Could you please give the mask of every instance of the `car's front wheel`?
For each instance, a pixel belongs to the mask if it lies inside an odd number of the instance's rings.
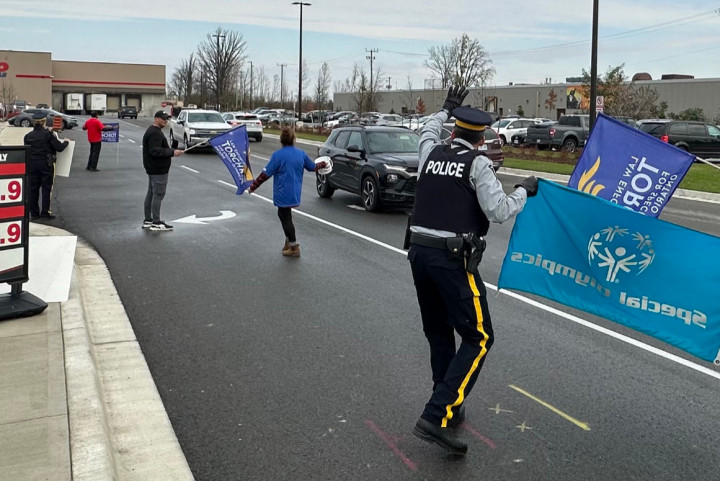
[[[27,119],[23,119],[20,123],[21,126],[24,127],[30,127],[31,125],[31,121]]]
[[[261,142],[263,137],[262,135],[258,135],[254,137],[256,142]]]
[[[327,175],[320,174],[316,174],[316,188],[318,195],[322,198],[331,198],[335,191],[335,189],[330,185],[329,180]]]
[[[370,212],[374,212],[378,210],[380,206],[380,194],[377,182],[371,175],[368,175],[363,178],[361,186],[361,196],[363,204],[366,210]]]
[[[501,147],[506,145],[507,143],[506,139],[504,135],[500,135],[500,143]]]

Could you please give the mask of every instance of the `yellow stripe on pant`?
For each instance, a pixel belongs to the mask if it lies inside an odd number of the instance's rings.
[[[473,274],[467,272],[468,281],[473,294],[473,299],[477,324],[477,329],[482,335],[482,339],[480,343],[481,351],[473,362],[469,371],[463,380],[458,390],[458,398],[454,403],[446,406],[446,415],[441,422],[441,427],[447,427],[447,423],[453,416],[452,408],[460,405],[464,401],[465,395],[465,389],[469,381],[473,374],[477,369],[480,362],[487,353],[486,344],[489,338],[488,334],[484,331],[483,322],[483,315],[480,303],[480,293],[477,287]]]

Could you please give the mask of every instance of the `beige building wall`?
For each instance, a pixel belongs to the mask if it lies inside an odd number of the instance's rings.
[[[0,101],[5,105],[10,105],[15,100],[19,99],[24,100],[33,105],[40,103],[51,104],[52,61],[50,52],[25,52],[0,50]]]
[[[110,94],[115,93],[165,93],[165,65],[128,64],[93,62],[59,61],[52,61],[53,90],[65,92],[104,93]]]

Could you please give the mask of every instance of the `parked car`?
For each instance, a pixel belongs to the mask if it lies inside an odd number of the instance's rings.
[[[585,145],[589,131],[589,115],[562,115],[556,125],[552,124],[544,123],[532,125],[527,128],[526,145],[536,145],[539,150],[551,148],[558,148],[570,152],[574,152],[577,148]]]
[[[403,117],[399,115],[395,114],[380,114],[373,118],[374,121],[374,125],[387,126],[401,126],[403,122]]]
[[[666,119],[645,119],[637,122],[640,130],[661,140],[702,158],[720,158],[720,127],[714,125],[696,121],[682,121]]]
[[[418,153],[419,136],[416,132],[400,127],[358,125],[335,128],[324,144],[318,148],[318,156],[330,156],[333,163],[332,172],[325,175],[316,173],[316,187],[319,197],[330,198],[338,188],[361,196],[363,205],[367,211],[377,211],[382,205],[411,206],[414,201],[419,160]]]
[[[509,145],[516,147],[524,146],[526,143],[527,132],[527,128],[519,131],[511,136],[509,143]],[[541,118],[536,118],[534,119],[537,123],[534,125],[541,124],[557,124],[557,121],[553,121],[549,119]]]
[[[48,109],[28,108],[13,117],[8,121],[10,125],[21,127],[31,127],[33,124],[33,114],[39,112],[43,112],[47,115],[46,126],[52,127],[55,116],[60,116],[62,119],[63,129],[69,130],[78,125],[78,120],[74,117],[57,111],[52,109]]]
[[[498,133],[492,128],[490,127],[485,129],[484,134],[485,138],[485,142],[478,150],[483,151],[485,156],[493,162],[493,169],[497,172],[504,163],[504,155],[502,149],[502,144]],[[445,143],[449,143],[451,134],[455,124],[455,120],[454,117],[447,122],[443,124],[443,129],[441,134],[441,138]]]
[[[178,115],[177,119],[170,119],[170,141],[177,140],[182,143],[188,148],[198,144],[203,143],[216,135],[233,128],[223,118],[219,112],[212,110],[191,109],[193,110],[182,110]]]
[[[540,123],[541,122],[534,119],[516,118],[510,118],[506,117],[492,124],[492,128],[497,131],[502,145],[508,144],[514,134],[520,134],[525,135],[529,126]]]
[[[138,113],[136,106],[126,105],[121,107],[118,111],[118,118],[124,119],[124,118],[128,117],[132,119],[137,119]]]
[[[229,125],[235,127],[241,125],[245,125],[248,133],[248,137],[254,138],[256,142],[261,142],[263,137],[263,129],[262,122],[259,120],[257,115],[244,112],[224,112],[222,115]]]

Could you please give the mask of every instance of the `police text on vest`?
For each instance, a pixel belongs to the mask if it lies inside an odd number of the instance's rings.
[[[441,161],[437,161],[429,160],[425,168],[424,173],[432,173],[437,175],[462,177],[465,166],[465,164],[457,162]]]

